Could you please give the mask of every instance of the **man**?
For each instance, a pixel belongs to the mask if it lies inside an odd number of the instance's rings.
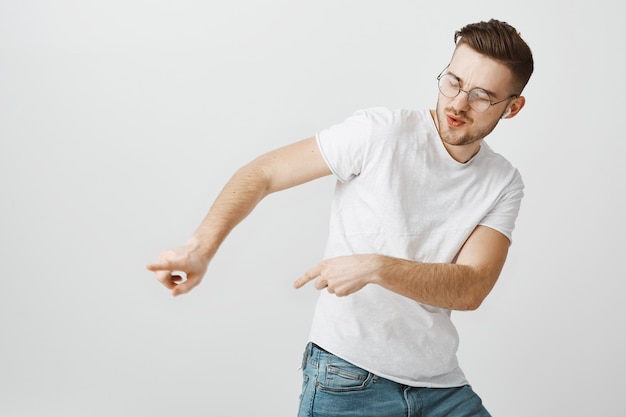
[[[515,117],[526,103],[521,93],[533,71],[532,52],[513,27],[503,22],[492,20],[466,26],[455,33],[453,58],[437,78],[440,92],[435,111],[396,110],[376,108],[359,111],[343,122],[312,137],[261,156],[237,171],[221,192],[202,223],[185,246],[162,252],[157,262],[147,267],[175,295],[184,294],[200,283],[214,254],[227,235],[266,195],[334,173],[338,180],[333,202],[325,260],[304,273],[294,284],[297,289],[311,281],[321,291],[303,361],[304,382],[299,416],[489,416],[480,399],[469,386],[456,360],[458,336],[450,319],[450,310],[476,310],[493,287],[505,262],[524,187],[519,171],[482,141],[502,119]]]

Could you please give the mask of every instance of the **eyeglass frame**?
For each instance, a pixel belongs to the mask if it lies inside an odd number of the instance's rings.
[[[467,93],[467,101],[469,106],[475,111],[482,113],[487,111],[491,107],[506,101],[510,99],[519,97],[519,94],[513,94],[508,97],[503,99],[496,102],[492,102],[490,94],[482,88],[478,87],[472,89],[468,91],[464,90],[460,87],[460,79],[452,73],[443,73],[448,69],[449,65],[448,64],[441,72],[437,77],[438,85],[438,89],[441,94],[445,97],[450,98],[455,98],[462,92]],[[471,92],[478,90],[483,91],[489,99],[489,106],[482,111],[474,109],[471,105],[469,99]],[[458,92],[453,96],[448,96],[441,91],[440,82],[441,78],[446,75],[449,75],[455,78],[459,81]]]

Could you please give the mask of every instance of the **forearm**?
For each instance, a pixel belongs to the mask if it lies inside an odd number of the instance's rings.
[[[314,137],[312,137],[268,153],[257,158],[237,171],[226,185],[218,196],[207,215],[191,238],[192,245],[198,245],[200,252],[209,259],[214,255],[220,245],[237,224],[247,217],[250,213],[263,198],[271,193],[293,187],[323,176],[330,174],[330,170],[321,156]]]
[[[198,247],[203,256],[211,258],[234,227],[247,217],[254,208],[270,191],[270,183],[264,167],[258,160],[240,168],[231,178],[221,191],[203,220],[190,239],[190,243]]]
[[[473,310],[479,307],[481,303],[490,291],[497,278],[491,271],[467,265],[436,263],[423,263],[388,257],[381,257],[381,266],[374,282],[389,290],[405,296],[424,304],[455,310]]]
[[[253,165],[249,165],[236,172],[219,195],[203,221],[186,244],[175,248],[163,251],[155,263],[147,265],[147,269],[155,273],[158,280],[171,291],[173,296],[186,293],[199,284],[205,274],[209,264],[219,247],[229,233],[240,221],[244,219],[262,198],[267,194],[268,186],[264,175],[258,175],[260,170]]]
[[[315,280],[315,289],[326,289],[331,293],[341,297],[349,295],[360,290],[366,285],[375,284],[424,304],[455,310],[472,310],[478,308],[495,284],[505,262],[510,242],[506,236],[495,230],[485,226],[477,226],[468,238],[456,257],[455,263],[423,263],[376,254],[356,254],[326,259],[308,270],[293,283],[296,288],[300,288],[308,282]]]
[[[226,237],[255,207],[268,194],[304,183],[326,175],[330,175],[330,171],[319,151],[314,136],[268,153],[259,157],[236,172],[220,193],[200,225],[185,245],[161,252],[157,262],[147,265],[148,270],[155,272],[158,280],[171,290],[174,296],[186,293],[199,284],[206,272],[209,263]]]

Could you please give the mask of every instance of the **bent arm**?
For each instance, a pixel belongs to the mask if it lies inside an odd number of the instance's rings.
[[[217,197],[206,216],[185,246],[163,252],[156,263],[148,265],[148,269],[156,273],[158,279],[176,295],[187,292],[199,283],[211,259],[227,236],[257,205],[268,194],[304,183],[331,173],[319,150],[314,136],[268,153],[259,157],[237,170]],[[185,272],[187,278],[185,282],[174,274],[175,270]]]
[[[331,173],[320,153],[315,138],[311,137],[268,153],[259,157],[239,169],[232,177],[220,193],[206,216],[192,237],[204,251],[209,258],[213,255],[231,230],[246,217],[262,199],[271,193],[296,186]]]
[[[455,263],[424,263],[374,254],[352,255],[324,260],[296,280],[294,285],[297,289],[316,278],[315,287],[320,290],[325,288],[331,293],[341,296],[345,296],[357,291],[369,284],[375,284],[424,304],[454,310],[473,310],[478,308],[494,286],[502,269],[508,252],[509,239],[499,232],[486,226],[478,226],[466,241],[459,253]]]
[[[383,261],[383,266],[376,282],[383,287],[426,304],[456,310],[474,310],[478,308],[496,283],[506,259],[510,242],[502,233],[485,226],[478,226],[473,232],[465,243],[458,255],[456,263],[450,264],[422,263],[403,260],[391,260]]]

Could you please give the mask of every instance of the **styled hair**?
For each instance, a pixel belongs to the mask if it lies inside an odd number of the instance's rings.
[[[532,52],[517,30],[506,22],[491,19],[487,22],[480,22],[467,25],[454,33],[454,41],[457,46],[465,44],[477,52],[499,62],[510,69],[516,82],[517,94],[521,93],[531,77],[534,67]]]

